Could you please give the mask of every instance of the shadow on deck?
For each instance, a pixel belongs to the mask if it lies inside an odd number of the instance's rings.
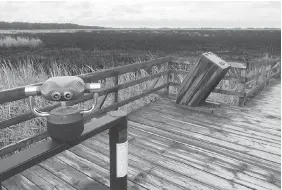
[[[267,87],[253,100],[245,108],[235,107],[225,107],[217,108],[213,114],[192,111],[175,106],[172,100],[165,98],[150,104],[130,114],[128,124],[129,157],[128,180],[129,189],[166,189],[170,190],[187,189],[268,189],[274,190],[281,188],[281,106],[281,88],[280,79],[272,79]],[[109,185],[109,162],[108,131],[106,131],[25,171],[3,182],[4,189],[10,190],[15,189],[77,189],[82,190],[91,189],[100,184]]]

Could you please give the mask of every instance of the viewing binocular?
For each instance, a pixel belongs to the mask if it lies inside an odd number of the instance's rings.
[[[25,93],[29,98],[29,106],[33,114],[40,117],[47,117],[47,130],[51,138],[56,141],[61,143],[70,142],[78,138],[82,133],[84,129],[83,116],[85,114],[93,112],[96,106],[98,97],[98,91],[101,87],[101,83],[85,83],[81,78],[74,76],[59,76],[57,77],[53,77],[45,81],[42,86],[29,86],[25,87]],[[54,109],[49,112],[44,112],[40,111],[36,108],[35,103],[34,96],[41,96],[45,99],[51,101],[61,101],[61,106]],[[86,109],[80,110],[74,107],[66,105],[66,101],[76,100],[83,97],[85,93],[93,93],[93,102],[90,109]]]

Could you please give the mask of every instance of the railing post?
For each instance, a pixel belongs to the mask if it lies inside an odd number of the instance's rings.
[[[165,82],[167,83],[166,92],[165,92],[168,96],[169,94],[169,85],[170,71],[170,61],[168,61],[168,63],[166,65],[165,70],[169,71],[168,72],[166,77],[166,81]]]
[[[239,97],[239,101],[238,104],[241,108],[242,107],[245,105],[246,99],[246,91],[245,93],[246,89],[246,80],[248,65],[247,63],[247,68],[241,70],[241,77],[244,78],[244,82],[241,82],[239,86],[240,92],[244,94],[244,96],[243,97]]]
[[[128,151],[127,130],[127,117],[125,117],[125,119],[116,126],[111,128],[109,131],[110,156],[110,190],[127,190],[127,182],[128,160]],[[114,111],[109,113],[111,114],[109,115],[118,117],[127,115],[125,114],[127,113],[120,111]]]
[[[257,75],[259,72],[260,67],[259,69],[256,65],[255,68],[255,73],[257,76],[256,77],[256,81],[255,85],[257,86],[259,82],[258,83],[259,75]]]
[[[281,62],[279,62],[278,70],[279,74],[279,77],[281,77]]]
[[[118,102],[118,89],[114,92],[113,101],[112,99],[112,104],[114,104]],[[114,86],[118,86],[118,74],[117,72],[115,76],[113,76],[113,80]],[[118,108],[115,109],[118,110]]]
[[[270,73],[272,69],[271,64],[268,64],[265,66],[265,74],[266,76],[265,77],[266,80],[270,76]],[[267,86],[269,84],[269,80],[266,81],[265,86]],[[267,69],[269,67],[270,68],[269,70]],[[270,67],[269,66],[270,66]]]

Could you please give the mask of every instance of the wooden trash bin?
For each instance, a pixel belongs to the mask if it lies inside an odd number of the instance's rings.
[[[176,100],[177,104],[190,106],[192,107],[199,106],[204,103],[206,99],[215,88],[225,75],[228,71],[230,69],[230,65],[228,64],[222,59],[216,55],[211,52],[207,52],[202,54],[198,59],[187,76],[186,76],[179,89]]]

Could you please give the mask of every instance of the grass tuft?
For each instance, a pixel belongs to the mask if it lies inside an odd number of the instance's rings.
[[[1,38],[0,39],[0,47],[10,48],[13,47],[37,47],[43,45],[43,43],[39,38],[27,37],[17,37],[5,36]]]

